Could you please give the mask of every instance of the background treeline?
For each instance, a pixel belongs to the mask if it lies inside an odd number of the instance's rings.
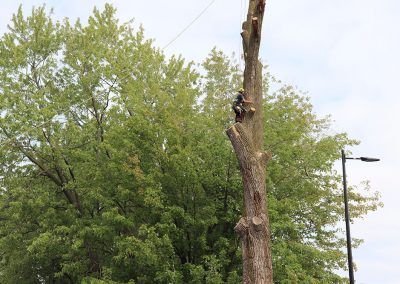
[[[241,283],[241,247],[233,228],[241,216],[242,188],[236,160],[224,130],[233,123],[234,116],[230,108],[236,90],[241,84],[242,74],[235,62],[215,48],[200,66],[185,62],[181,57],[168,58],[145,37],[142,29],[135,29],[130,23],[119,24],[112,6],[106,5],[103,11],[95,9],[87,24],[53,21],[43,7],[33,9],[30,16],[24,17],[21,9],[13,16],[8,32],[1,36],[0,48],[0,283],[104,283],[161,283]],[[343,134],[332,134],[329,118],[317,118],[307,97],[291,87],[273,79],[265,71],[265,148],[274,154],[268,169],[268,200],[271,223],[274,273],[274,283],[346,283],[336,272],[346,266],[343,234],[338,234],[337,224],[342,221],[343,214],[340,175],[332,169],[343,147],[358,143]],[[378,195],[360,191],[350,191],[352,217],[356,218],[379,206]]]

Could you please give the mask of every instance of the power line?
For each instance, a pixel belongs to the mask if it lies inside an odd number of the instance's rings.
[[[162,48],[163,50],[165,49],[175,41],[187,30],[209,9],[216,0],[212,0],[195,18],[179,33],[169,42]]]

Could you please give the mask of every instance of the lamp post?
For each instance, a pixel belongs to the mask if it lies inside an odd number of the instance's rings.
[[[346,232],[347,248],[348,262],[349,274],[350,284],[354,284],[354,276],[352,258],[352,248],[351,244],[350,225],[350,221],[348,203],[347,182],[346,177],[346,173],[345,164],[347,159],[358,160],[360,160],[366,162],[375,162],[381,160],[376,158],[362,157],[355,158],[351,157],[346,157],[343,149],[341,150],[342,158],[343,180],[344,195],[345,213]]]

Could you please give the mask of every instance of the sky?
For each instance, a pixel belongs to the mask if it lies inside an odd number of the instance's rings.
[[[323,116],[330,114],[333,120],[333,132],[348,132],[350,137],[361,141],[360,145],[350,149],[353,157],[366,156],[381,158],[379,163],[365,163],[350,159],[346,164],[348,183],[351,187],[369,179],[372,191],[379,191],[384,207],[367,215],[364,219],[357,219],[351,226],[351,235],[365,240],[359,248],[353,250],[353,258],[357,266],[355,273],[356,284],[399,284],[398,258],[400,254],[400,226],[397,220],[400,215],[400,195],[395,178],[400,166],[400,136],[399,132],[400,114],[399,78],[400,54],[400,0],[338,0],[332,1],[310,0],[267,0],[260,55],[263,62],[269,65],[270,72],[285,83],[295,85],[300,90],[308,92],[317,114]],[[241,24],[245,16],[248,0],[154,0],[150,1],[136,0],[96,0],[42,1],[32,0],[22,1],[0,0],[0,34],[4,33],[12,15],[21,3],[26,14],[30,13],[32,7],[46,3],[46,7],[54,9],[54,18],[61,19],[67,17],[73,21],[79,16],[84,23],[95,6],[102,8],[107,1],[117,7],[117,16],[124,22],[134,19],[134,26],[143,25],[147,38],[153,38],[156,46],[162,48],[169,43],[200,14],[204,12],[184,33],[163,50],[167,55],[180,54],[188,60],[201,62],[214,46],[230,55],[234,52],[239,61],[241,48]],[[341,171],[341,165],[338,161],[336,170]]]

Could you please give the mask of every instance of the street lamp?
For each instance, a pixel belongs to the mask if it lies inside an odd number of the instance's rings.
[[[351,157],[346,157],[343,149],[341,150],[342,158],[343,180],[344,196],[345,212],[346,232],[347,248],[348,262],[349,274],[350,284],[354,284],[354,276],[352,258],[351,236],[350,235],[350,221],[348,203],[348,196],[347,189],[346,172],[345,165],[346,159],[359,160],[366,162],[375,162],[381,160],[376,158],[362,157],[355,158]]]

